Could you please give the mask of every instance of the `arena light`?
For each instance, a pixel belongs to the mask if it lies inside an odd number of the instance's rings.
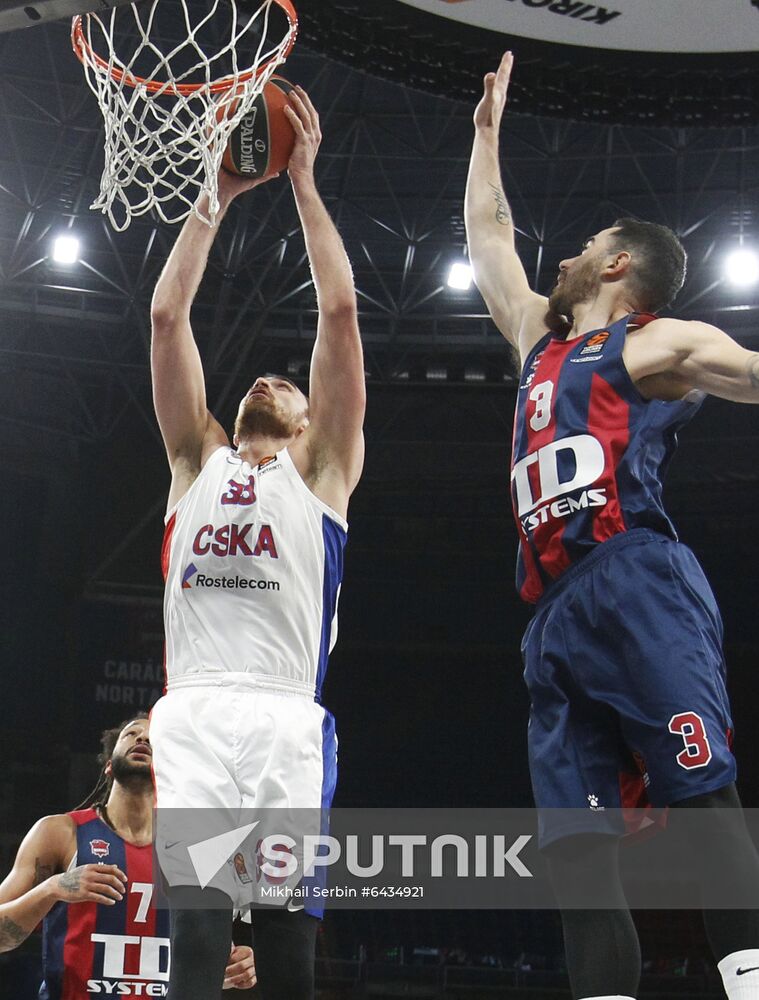
[[[742,247],[728,255],[725,261],[725,276],[731,284],[740,287],[744,287],[755,284],[759,281],[759,257],[756,252],[748,248]]]
[[[433,366],[431,365],[426,367],[426,379],[432,381],[445,381],[448,377],[448,372],[446,367],[440,366]]]
[[[472,284],[472,270],[469,264],[465,262],[460,261],[452,264],[449,271],[447,281],[448,286],[453,289],[463,291],[469,290]]]
[[[65,264],[75,264],[79,259],[80,244],[78,239],[70,234],[57,236],[53,243],[52,258],[56,263]]]

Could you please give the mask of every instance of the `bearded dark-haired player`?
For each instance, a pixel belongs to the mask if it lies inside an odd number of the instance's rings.
[[[43,1000],[88,1000],[95,995],[165,997],[170,967],[168,910],[155,907],[152,862],[153,791],[147,717],[140,715],[102,734],[101,777],[95,789],[78,809],[70,813],[48,816],[37,822],[22,841],[12,870],[0,887],[0,953],[18,947],[42,920],[44,981],[38,995]],[[227,967],[224,974],[224,987],[246,989],[256,984],[252,948],[238,945],[229,955],[230,926],[227,937]]]
[[[219,182],[220,213],[213,228],[191,216],[185,223],[157,285],[153,301],[152,373],[155,408],[172,474],[163,551],[167,692],[151,712],[158,810],[248,808],[319,810],[330,805],[336,778],[336,742],[333,717],[319,704],[328,657],[335,640],[349,500],[363,466],[364,369],[352,272],[343,244],[314,184],[314,162],[321,138],[318,115],[304,91],[297,87],[290,93],[287,113],[297,136],[288,169],[317,294],[318,323],[310,370],[310,401],[290,380],[273,374],[256,378],[240,402],[233,441],[208,410],[202,366],[190,323],[190,311],[220,221],[234,197],[258,184],[221,171]],[[172,971],[169,1000],[204,1000],[222,977],[226,955],[227,906],[245,903],[246,885],[205,888],[192,896],[186,874],[163,866],[172,890]],[[259,986],[266,1000],[308,1000],[313,994],[317,920],[311,910],[270,907],[252,912]],[[233,869],[241,882],[256,882],[243,857]]]
[[[684,830],[698,864],[707,933],[730,1000],[759,999],[759,911],[759,859],[747,830],[736,790],[730,712],[725,686],[721,620],[710,589],[692,552],[680,543],[662,504],[662,476],[676,443],[676,432],[693,416],[706,392],[736,402],[759,403],[759,359],[712,325],[655,316],[672,301],[684,281],[685,253],[674,233],[662,226],[623,218],[589,238],[578,256],[560,262],[558,281],[548,300],[532,291],[515,248],[514,229],[500,174],[499,131],[513,59],[507,52],[497,72],[485,76],[484,95],[475,112],[475,136],[466,195],[466,226],[475,279],[498,329],[520,354],[522,368],[515,422],[511,482],[520,549],[517,583],[522,597],[537,607],[522,644],[531,707],[528,741],[532,784],[562,921],[573,996],[580,1000],[636,997],[640,974],[640,950],[617,870],[618,829],[605,828],[604,810],[626,806],[624,791],[635,786],[630,768],[635,761],[653,806],[671,806],[669,823]],[[570,909],[574,886],[603,884],[614,899],[612,911]],[[709,905],[719,889],[729,890],[737,908],[726,910]],[[685,807],[699,807],[699,824],[690,823]]]

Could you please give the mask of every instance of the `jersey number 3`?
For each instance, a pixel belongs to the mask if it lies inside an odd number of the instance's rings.
[[[551,407],[554,388],[554,383],[549,380],[540,383],[533,387],[529,395],[529,400],[535,403],[535,409],[529,420],[529,425],[533,431],[539,431],[545,429],[551,421]]]
[[[694,712],[685,712],[672,716],[668,726],[670,733],[681,736],[684,740],[685,748],[676,755],[677,763],[686,770],[703,767],[707,765],[712,759],[712,752],[702,718]]]

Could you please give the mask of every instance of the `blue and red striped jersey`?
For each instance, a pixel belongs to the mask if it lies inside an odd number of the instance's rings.
[[[520,538],[516,585],[523,600],[535,603],[550,584],[597,545],[619,533],[638,527],[652,528],[674,539],[677,535],[662,503],[662,479],[677,442],[677,431],[695,414],[704,396],[698,392],[675,402],[644,399],[633,383],[621,358],[627,332],[657,318],[648,314],[630,314],[608,327],[568,341],[547,333],[528,355],[522,371],[515,414],[511,484],[513,508]]]
[[[167,993],[169,973],[169,911],[155,907],[152,862],[152,845],[138,847],[125,841],[99,817],[93,808],[70,813],[77,827],[76,866],[94,863],[116,864],[128,877],[127,890],[123,899],[112,906],[90,902],[56,904],[43,922],[43,961],[45,978],[39,993],[40,1000],[90,1000],[94,996],[164,997]]]

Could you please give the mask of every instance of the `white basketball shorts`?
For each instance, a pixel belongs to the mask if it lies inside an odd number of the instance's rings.
[[[214,837],[217,831],[230,826],[223,816],[234,816],[241,810],[277,810],[276,820],[295,810],[313,810],[308,822],[318,834],[321,810],[328,810],[334,793],[337,769],[337,743],[332,715],[303,693],[261,690],[244,674],[225,674],[199,685],[174,688],[157,702],[150,715],[150,728],[158,821],[156,846],[163,875],[169,885],[187,885],[188,848]],[[246,905],[261,876],[256,857],[256,830],[246,842],[243,855],[236,854],[208,884],[224,890],[238,906]],[[187,830],[172,827],[173,810],[192,810],[181,820],[188,823]]]

